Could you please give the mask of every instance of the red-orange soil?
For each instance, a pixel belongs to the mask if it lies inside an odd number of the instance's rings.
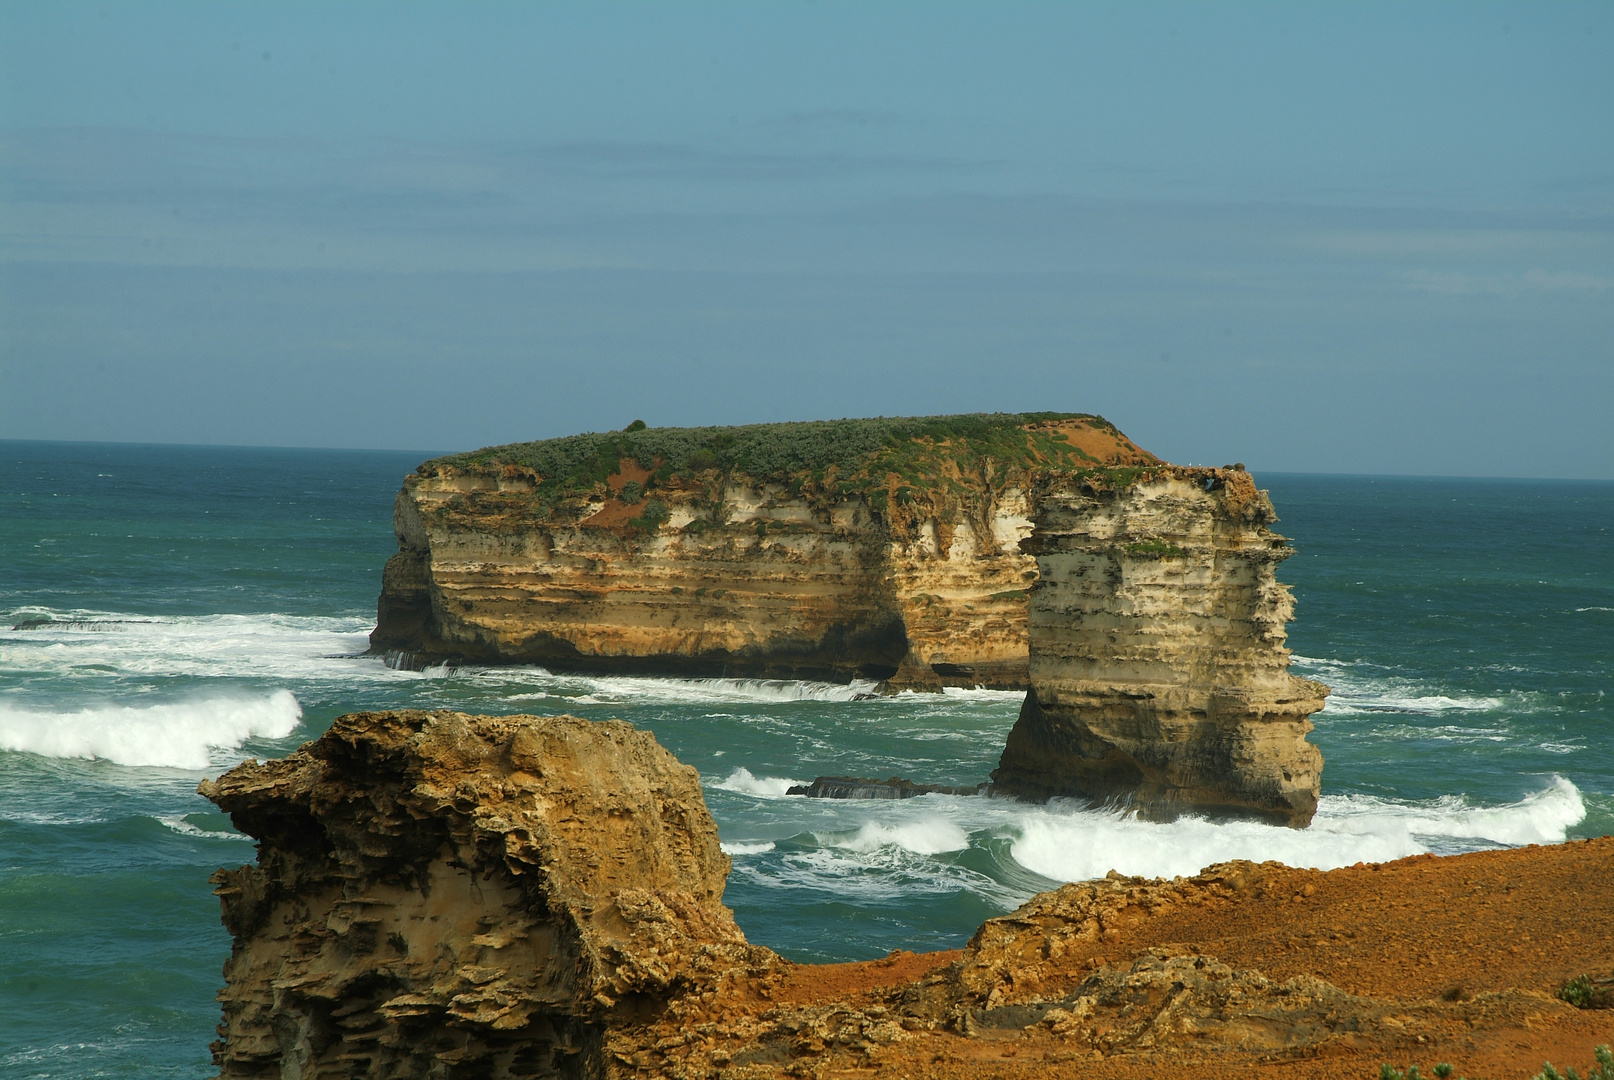
[[[1228,864],[1187,882],[1111,881],[1099,933],[1049,950],[1051,920],[1022,908],[990,944],[990,922],[969,950],[921,954],[900,952],[873,962],[789,966],[782,975],[736,986],[691,1015],[664,1018],[658,1028],[681,1030],[689,1050],[670,1050],[660,1064],[670,1075],[1014,1078],[1275,1077],[1375,1078],[1382,1062],[1455,1065],[1455,1075],[1496,1080],[1535,1076],[1545,1061],[1586,1070],[1595,1045],[1614,1042],[1614,1010],[1578,1010],[1558,1001],[1557,992],[1572,976],[1614,974],[1614,836],[1553,846],[1413,859],[1320,872],[1266,864]],[[991,1003],[1059,999],[1101,968],[1125,970],[1149,952],[1211,957],[1275,986],[1309,975],[1345,992],[1324,1037],[1306,1036],[1278,1050],[1218,1043],[1216,1036],[1105,1053],[1046,1022],[995,1028],[950,1022],[922,1024],[912,1018],[919,999],[969,1001],[971,964],[984,971],[988,953],[999,988]],[[837,1014],[859,1017],[866,1039],[820,1039],[785,1056],[777,1033],[797,1030],[804,1016]],[[904,1034],[879,1037],[873,1028],[886,1017],[901,1020]]]

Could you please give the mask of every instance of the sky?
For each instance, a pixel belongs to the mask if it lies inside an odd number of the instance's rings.
[[[0,3],[0,438],[451,450],[650,422],[653,426],[1002,410],[1095,411],[1168,460],[1281,471],[1614,478],[1614,3],[1095,4],[932,3],[540,4]]]

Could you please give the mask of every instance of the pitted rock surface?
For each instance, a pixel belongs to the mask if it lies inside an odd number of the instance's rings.
[[[601,1075],[604,1028],[683,994],[706,992],[734,971],[767,971],[778,958],[747,943],[721,901],[728,865],[694,771],[626,722],[399,711],[343,715],[324,736],[281,761],[245,763],[200,790],[261,843],[258,864],[214,875],[226,924],[234,935],[216,1060],[224,1077]]]

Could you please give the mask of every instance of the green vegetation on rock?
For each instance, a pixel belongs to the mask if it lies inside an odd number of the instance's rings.
[[[892,499],[900,506],[914,502],[917,493],[967,495],[978,482],[1020,466],[1133,475],[1140,467],[1109,467],[1071,443],[1063,433],[1043,425],[1060,421],[1079,421],[1126,441],[1107,420],[1086,413],[1035,412],[797,422],[726,427],[650,428],[636,422],[624,431],[586,434],[492,447],[428,461],[419,468],[424,475],[443,465],[475,471],[514,466],[537,474],[539,499],[547,503],[585,494],[619,472],[626,459],[652,474],[634,494],[678,481],[687,483],[712,470],[758,483],[775,483],[829,497],[870,496],[880,510]],[[1111,478],[1129,483],[1132,475]]]
[[[1614,1053],[1608,1045],[1599,1045],[1594,1050],[1595,1063],[1583,1079],[1572,1067],[1561,1072],[1549,1062],[1544,1062],[1542,1071],[1536,1074],[1533,1080],[1614,1080]],[[1405,1070],[1397,1069],[1388,1062],[1380,1066],[1379,1080],[1426,1080],[1418,1064],[1411,1064]],[[1448,1063],[1439,1063],[1432,1068],[1433,1076],[1441,1080],[1451,1077],[1455,1069]],[[1467,1080],[1460,1076],[1457,1080]]]
[[[1605,1009],[1614,1008],[1614,976],[1593,978],[1585,973],[1569,980],[1558,990],[1557,997],[1578,1009]]]
[[[1123,549],[1127,554],[1140,557],[1165,558],[1182,558],[1188,555],[1187,550],[1158,538],[1124,544]]]

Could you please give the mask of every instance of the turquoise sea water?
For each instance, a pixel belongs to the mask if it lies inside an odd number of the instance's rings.
[[[1300,602],[1291,637],[1298,670],[1335,687],[1314,736],[1326,756],[1322,811],[1307,831],[1188,820],[1153,826],[1068,806],[929,796],[901,803],[830,803],[783,796],[788,781],[849,772],[964,785],[986,778],[1018,709],[1019,695],[982,691],[860,699],[859,686],[559,676],[528,668],[395,671],[362,653],[391,536],[391,502],[402,475],[427,454],[0,443],[0,1077],[205,1077],[227,940],[205,878],[215,867],[250,861],[254,851],[193,789],[243,757],[283,755],[349,709],[400,706],[628,718],[699,770],[734,867],[726,897],[750,938],[800,960],[844,959],[960,945],[977,924],[1057,882],[1121,871],[1176,875],[1231,857],[1321,866],[1614,832],[1614,484],[1263,475],[1299,553],[1283,569]]]

